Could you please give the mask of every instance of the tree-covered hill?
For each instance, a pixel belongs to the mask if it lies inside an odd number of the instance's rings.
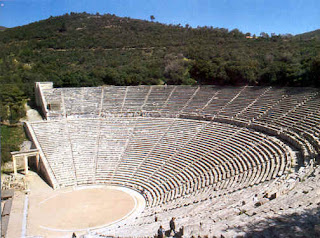
[[[0,31],[0,124],[2,128],[2,162],[10,159],[10,151],[16,150],[23,139],[23,131],[21,127],[5,126],[9,123],[15,123],[25,115],[24,103],[29,99],[33,99],[33,89],[35,81],[53,81],[55,86],[61,87],[72,86],[93,86],[105,84],[126,85],[153,84],[224,84],[240,85],[244,84],[259,85],[314,86],[320,86],[320,48],[319,31],[312,32],[297,36],[283,35],[270,35],[263,33],[257,37],[248,33],[243,33],[236,29],[231,30],[213,27],[205,27],[191,28],[190,26],[172,25],[127,18],[123,18],[108,14],[104,15],[91,15],[84,13],[78,14],[72,13],[19,27],[10,28]]]
[[[305,40],[310,40],[315,39],[320,40],[320,29],[314,31],[308,32],[301,34],[296,35],[296,38],[299,38]]]
[[[104,84],[127,85],[152,84],[225,84],[240,85],[244,84],[259,85],[320,86],[320,40],[315,37],[292,37],[288,35],[270,35],[263,33],[258,37],[243,33],[236,29],[230,30],[222,28],[208,27],[191,28],[190,26],[172,25],[166,25],[160,23],[120,17],[108,14],[104,15],[97,15],[71,13],[57,17],[52,17],[48,19],[20,27],[10,28],[0,32],[0,101],[0,106],[6,110],[0,110],[2,119],[14,121],[23,115],[22,103],[25,98],[32,98],[34,81],[53,81],[56,86],[92,86]]]

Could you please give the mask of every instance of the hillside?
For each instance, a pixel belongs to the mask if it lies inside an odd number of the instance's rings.
[[[124,85],[155,84],[198,84],[241,85],[246,84],[257,85],[316,86],[320,86],[320,41],[316,39],[306,40],[294,37],[280,36],[270,36],[263,34],[259,37],[247,39],[245,34],[236,29],[230,30],[222,28],[204,27],[192,28],[187,25],[183,27],[179,25],[167,25],[159,23],[127,18],[123,18],[108,14],[104,15],[96,15],[72,13],[44,20],[20,27],[10,28],[0,32],[0,82],[2,86],[0,90],[0,103],[2,120],[16,121],[24,114],[22,103],[25,99],[33,97],[33,86],[35,81],[53,81],[56,87],[79,86],[93,86],[105,84]]]
[[[296,35],[296,37],[298,37],[304,40],[311,40],[315,39],[320,40],[320,29],[314,31],[308,32],[301,34]]]
[[[2,26],[0,26],[0,31],[4,31],[2,30],[8,29],[6,27]]]

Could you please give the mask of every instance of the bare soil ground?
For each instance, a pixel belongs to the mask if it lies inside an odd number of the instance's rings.
[[[106,188],[86,189],[73,191],[69,191],[55,195],[41,202],[35,207],[33,208],[32,213],[34,214],[32,222],[41,227],[56,229],[71,230],[69,231],[96,227],[107,224],[122,218],[132,210],[134,206],[134,200],[130,195],[121,191]]]

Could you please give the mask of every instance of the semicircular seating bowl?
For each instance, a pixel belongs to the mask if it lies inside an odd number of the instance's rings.
[[[214,212],[218,218],[226,216],[239,200],[238,196],[249,197],[260,191],[262,187],[277,188],[278,179],[296,164],[307,165],[310,160],[320,155],[320,95],[318,89],[308,88],[241,87],[191,86],[112,86],[89,88],[56,88],[38,86],[42,96],[42,105],[47,121],[26,123],[35,145],[40,149],[52,186],[56,188],[68,186],[94,184],[108,184],[127,187],[142,192],[147,202],[147,207],[141,217],[127,225],[124,231],[118,227],[102,230],[102,234],[111,234],[128,236],[139,227],[143,228],[140,233],[143,237],[158,228],[152,221],[156,213],[165,220],[174,215],[187,225],[193,227],[193,220],[201,221]],[[230,201],[219,201],[216,205],[212,198],[222,196],[230,197]],[[45,109],[50,104],[60,106]],[[211,207],[206,213],[206,204]]]
[[[149,206],[154,206],[196,191],[210,185],[218,190],[225,189],[239,189],[271,179],[283,174],[290,164],[290,149],[278,140],[269,136],[248,129],[222,123],[172,118],[148,118],[137,117],[129,118],[72,119],[60,121],[34,122],[29,124],[48,163],[53,176],[52,180],[56,187],[89,184],[106,184],[124,186],[140,191],[144,190]]]

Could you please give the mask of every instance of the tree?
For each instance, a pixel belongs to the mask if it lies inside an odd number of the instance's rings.
[[[197,60],[195,61],[194,61],[190,70],[190,73],[191,77],[198,81],[199,83],[204,84],[210,84],[214,83],[214,72],[216,72],[218,67],[217,66],[217,65],[209,61],[203,60]]]
[[[320,56],[316,58],[311,62],[310,73],[310,77],[312,80],[314,85],[318,87],[320,86]]]
[[[59,27],[59,32],[63,32],[67,31],[66,23],[63,21],[60,28]]]
[[[24,94],[21,90],[17,85],[9,84],[5,84],[1,86],[0,91],[0,107],[1,111],[0,116],[3,121],[8,121],[11,123],[16,123],[21,118],[26,115],[25,114],[24,105],[26,99]]]
[[[167,79],[168,84],[178,84],[176,85],[183,84],[194,84],[195,80],[191,79],[190,76],[189,70],[190,68],[190,64],[189,60],[185,58],[182,54],[174,55],[175,54],[170,54],[165,56],[165,67],[164,74]]]
[[[269,37],[268,33],[264,32],[261,32],[260,35],[260,37],[265,38],[269,38]]]
[[[154,15],[151,15],[150,18],[151,21],[154,21],[155,19]]]
[[[238,29],[236,28],[232,30],[228,33],[231,35],[235,37],[242,37],[243,35],[243,33]]]

